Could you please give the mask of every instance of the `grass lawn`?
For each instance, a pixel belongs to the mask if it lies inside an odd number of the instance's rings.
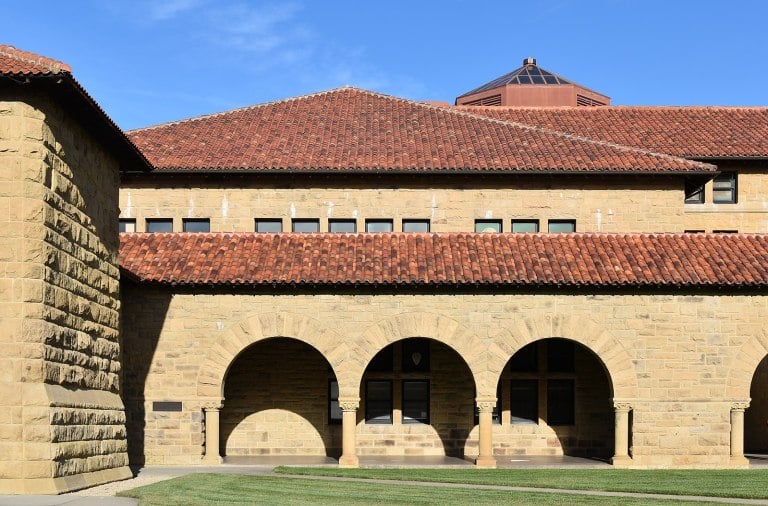
[[[242,504],[316,505],[359,504],[401,504],[416,505],[420,504],[525,505],[565,505],[572,506],[617,504],[635,506],[647,505],[656,506],[695,504],[681,501],[585,496],[551,493],[523,493],[500,491],[422,486],[406,486],[398,484],[386,484],[317,480],[298,478],[225,474],[192,474],[119,493],[120,496],[138,498],[141,506],[192,506]]]
[[[590,490],[669,494],[763,499],[768,497],[768,470],[640,470],[594,469],[497,469],[490,470],[472,469],[356,469],[281,467],[274,469],[279,473],[299,475],[330,476],[417,481],[554,488],[563,489]]]

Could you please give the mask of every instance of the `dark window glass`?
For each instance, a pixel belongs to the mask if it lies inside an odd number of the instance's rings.
[[[119,232],[136,232],[136,219],[119,219]]]
[[[393,345],[389,345],[376,354],[368,366],[367,370],[375,372],[391,372],[393,369],[393,353],[394,347]]]
[[[737,203],[737,178],[735,172],[724,172],[714,178],[713,187],[713,202],[718,203]]]
[[[342,412],[340,408],[338,399],[339,395],[338,382],[332,379],[329,383],[329,424],[340,424],[342,421]]]
[[[548,372],[575,372],[575,349],[574,342],[562,339],[553,339],[547,341],[546,345],[547,349],[547,368]]]
[[[315,233],[319,232],[319,219],[292,219],[292,231],[302,233]]]
[[[567,233],[576,231],[576,220],[549,220],[548,225],[548,231],[551,233]]]
[[[513,355],[510,361],[510,372],[538,372],[538,348],[537,343],[532,343],[525,346]]]
[[[713,233],[726,233],[731,234],[738,233],[738,230],[713,230]]]
[[[562,425],[573,425],[575,422],[575,395],[574,380],[570,379],[549,379],[547,382],[547,422],[549,426]]]
[[[430,232],[430,220],[412,219],[404,219],[402,222],[402,232]]]
[[[329,232],[336,233],[356,233],[356,219],[329,219]]]
[[[684,230],[685,233],[703,233],[706,231],[704,230]]]
[[[152,219],[146,219],[146,228],[147,232],[173,232],[173,220],[164,218],[154,218]]]
[[[372,233],[379,232],[393,232],[393,221],[388,219],[370,219],[365,221],[366,232]]]
[[[534,233],[539,232],[539,220],[512,220],[512,233]]]
[[[430,343],[428,339],[411,338],[402,342],[402,372],[428,372],[430,369]]]
[[[402,396],[402,403],[403,423],[420,423],[429,424],[429,381],[425,380],[404,380],[402,385],[403,389]]]
[[[188,219],[182,219],[183,229],[184,232],[210,232],[210,219],[196,219],[188,218]]]
[[[700,203],[704,203],[704,185],[691,182],[685,182],[685,203],[696,204]]]
[[[502,224],[501,220],[479,220],[475,220],[475,232],[479,233],[486,232],[494,233],[498,233],[502,232]]]
[[[529,380],[512,380],[510,388],[510,407],[511,423],[516,424],[538,424],[538,380],[531,379]]]
[[[385,380],[370,380],[366,382],[365,415],[366,423],[381,424],[392,424],[392,386],[391,381]]]
[[[259,233],[277,233],[282,232],[282,220],[278,218],[256,218],[255,221],[255,231]]]

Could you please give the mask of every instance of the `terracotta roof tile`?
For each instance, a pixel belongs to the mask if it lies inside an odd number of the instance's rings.
[[[533,126],[500,121],[454,109],[429,105],[358,89],[347,87],[325,92],[132,131],[128,135],[159,170],[181,170],[307,172],[566,172],[608,173],[715,172],[715,167],[669,156],[564,134]]]
[[[21,50],[9,45],[0,45],[0,75],[33,75],[48,74],[71,73],[71,67],[62,62],[33,53]]]
[[[457,109],[490,118],[527,124],[602,141],[688,158],[768,157],[768,107],[699,107],[641,106],[525,108],[521,107],[480,107],[458,106]]]
[[[495,285],[514,287],[713,287],[768,288],[768,234],[572,234],[376,233],[340,234],[173,233],[161,234],[121,234],[120,264],[125,274],[141,282],[180,285],[244,286],[248,287],[365,285],[398,287]]]

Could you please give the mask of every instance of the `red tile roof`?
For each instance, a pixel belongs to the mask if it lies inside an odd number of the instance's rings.
[[[349,87],[133,131],[128,135],[158,169],[169,170],[305,172],[475,172],[666,173],[670,172],[691,173],[714,172],[714,167],[664,155],[576,137],[531,126],[493,120],[450,108],[438,107]]]
[[[693,158],[768,157],[768,107],[638,107],[632,106],[594,107],[530,108],[502,107],[478,107],[460,106],[456,109],[500,120],[518,122],[589,138],[682,157]]]
[[[65,63],[30,52],[20,50],[10,45],[0,45],[0,75],[30,75],[69,73],[73,70]]]
[[[120,264],[126,276],[140,282],[185,286],[304,287],[318,286],[445,287],[496,285],[514,288],[547,287],[599,288],[604,287],[701,287],[768,288],[768,235],[732,234],[563,234],[386,233],[331,234],[181,233],[151,234],[121,234]]]

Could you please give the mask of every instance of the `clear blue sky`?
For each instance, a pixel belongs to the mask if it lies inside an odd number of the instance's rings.
[[[459,0],[425,1],[308,0],[268,2],[245,0],[47,0],[8,2],[3,8],[2,42],[70,63],[76,78],[124,130],[323,90],[347,84],[412,99],[453,101],[456,96],[520,66],[523,57],[535,56],[540,66],[612,97],[613,104],[768,105],[768,2],[727,0],[497,1]]]

